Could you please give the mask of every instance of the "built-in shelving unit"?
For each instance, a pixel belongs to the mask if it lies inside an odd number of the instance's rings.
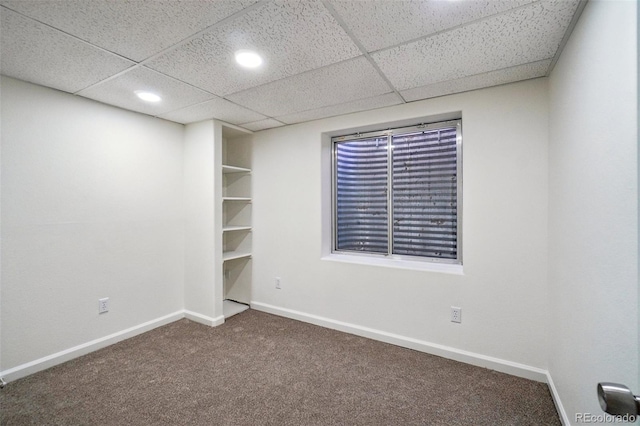
[[[223,309],[225,318],[240,312],[248,308],[251,293],[252,221],[251,175],[251,141],[243,134],[234,129],[223,127],[222,148],[222,200],[222,252],[224,293]]]

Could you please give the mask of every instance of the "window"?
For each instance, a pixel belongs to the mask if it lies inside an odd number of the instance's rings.
[[[459,230],[461,214],[461,119],[444,122],[332,138],[333,156],[333,252],[360,253],[398,258],[406,257],[461,264],[461,236]]]

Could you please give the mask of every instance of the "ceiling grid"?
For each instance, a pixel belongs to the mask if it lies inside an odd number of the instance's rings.
[[[110,0],[0,0],[0,74],[92,99],[118,107],[184,124],[213,118],[254,131],[338,115],[367,110],[546,76],[554,65],[585,4],[585,0],[366,0],[200,0],[196,2],[169,0],[115,2]],[[243,69],[234,62],[234,51],[247,48],[260,54],[265,62],[256,69]],[[160,95],[163,101],[150,105],[135,97],[135,90],[148,90]]]

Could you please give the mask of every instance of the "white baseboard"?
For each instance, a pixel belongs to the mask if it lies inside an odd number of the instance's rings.
[[[571,426],[571,422],[561,401],[559,393],[557,389],[549,372],[545,375],[547,376],[547,383],[551,393],[553,401],[556,407],[558,414],[563,426]]]
[[[192,321],[202,324],[210,326],[216,326],[220,325],[224,323],[224,316],[221,316],[214,318],[194,312],[188,310],[184,310],[184,317]]]
[[[517,363],[441,345],[361,326],[258,302],[251,302],[252,309],[269,313],[384,342],[490,369],[525,378],[547,383],[563,425],[570,426],[571,423],[562,404],[558,391],[548,371]],[[77,346],[0,372],[0,375],[7,383],[54,366],[156,328],[184,318],[209,326],[217,326],[224,323],[224,316],[213,318],[187,310],[182,310]]]
[[[178,311],[173,313],[106,336],[44,357],[0,372],[0,375],[7,383],[54,366],[116,343],[178,320],[185,317],[185,311]]]
[[[250,305],[252,309],[285,317],[368,338],[427,353],[462,362],[541,382],[548,382],[548,372],[542,369],[514,362],[437,344],[361,326],[288,309],[252,301]]]
[[[0,372],[0,377],[7,383],[65,362],[137,335],[141,334],[156,328],[184,318],[209,326],[217,326],[224,323],[224,316],[213,318],[194,312],[186,310],[182,310],[112,334],[41,358]]]

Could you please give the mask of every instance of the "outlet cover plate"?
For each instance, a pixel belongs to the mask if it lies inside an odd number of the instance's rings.
[[[451,321],[455,323],[461,323],[461,308],[452,306],[451,309]]]
[[[99,299],[99,314],[105,313],[109,311],[109,298],[103,298]]]

